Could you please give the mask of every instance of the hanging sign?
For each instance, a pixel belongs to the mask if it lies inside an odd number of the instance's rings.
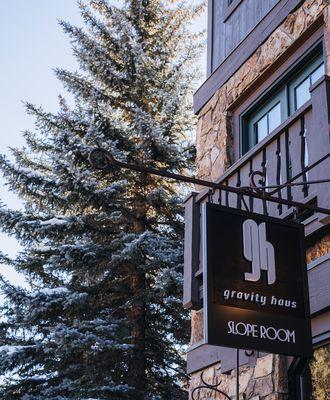
[[[231,208],[205,203],[202,209],[203,225],[202,229],[203,245],[203,290],[204,312],[204,337],[207,344],[237,348],[259,350],[273,353],[300,356],[311,356],[312,346],[306,262],[305,258],[303,225]]]

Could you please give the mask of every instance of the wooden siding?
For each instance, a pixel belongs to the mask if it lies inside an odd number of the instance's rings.
[[[213,0],[212,9],[213,11],[211,15],[212,21],[212,27],[213,31],[211,36],[213,41],[212,46],[212,63],[210,73],[212,73],[249,33],[268,13],[280,0],[245,0],[241,1],[231,14],[226,17],[227,6],[226,1]]]
[[[215,70],[212,66],[216,65],[214,60],[215,34],[212,28],[216,23],[212,16],[216,13],[214,9],[215,5],[222,0],[209,0],[208,17],[208,64],[207,69],[209,77],[207,79],[197,91],[194,96],[194,112],[197,114],[207,102],[211,99],[214,94],[239,68],[269,36],[285,19],[288,15],[302,3],[302,0],[279,0],[269,13],[259,22],[257,26],[248,33],[246,35],[236,47],[221,63]],[[303,42],[311,32],[306,31],[300,38]],[[310,30],[314,30],[318,29],[322,22],[318,21]],[[296,43],[298,46],[299,39]]]
[[[184,281],[183,304],[183,308],[194,309],[199,309],[201,308],[199,292],[199,287],[197,279],[195,279],[199,266],[199,230],[199,224],[200,216],[199,205],[195,202],[196,192],[192,192],[185,201],[185,230],[184,253]]]
[[[328,254],[310,264],[314,264],[312,267],[308,266],[310,270],[308,272],[309,289],[310,297],[310,304],[311,314],[317,314],[324,310],[329,308],[330,304],[330,275],[328,272],[330,268],[330,254]]]

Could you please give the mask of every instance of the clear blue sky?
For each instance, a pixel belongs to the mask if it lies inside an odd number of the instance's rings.
[[[8,154],[8,146],[23,146],[22,131],[28,129],[33,129],[33,120],[25,112],[23,101],[29,101],[39,105],[43,105],[47,111],[57,111],[58,94],[65,92],[53,73],[53,68],[57,66],[72,69],[76,69],[76,64],[71,54],[70,43],[59,27],[57,19],[64,19],[76,24],[82,24],[75,0],[0,0],[0,48],[1,52],[0,73],[0,152]],[[9,193],[4,186],[4,180],[0,177],[0,198],[12,208],[20,208],[20,203],[14,194]],[[19,248],[15,239],[0,234],[1,248],[5,249],[10,256],[14,255]],[[0,270],[7,278],[19,284],[23,283],[22,278],[12,270],[3,266]]]
[[[74,70],[78,67],[71,53],[69,40],[58,25],[58,19],[65,20],[75,25],[81,25],[82,23],[77,5],[75,0],[0,0],[0,49],[1,53],[0,66],[0,153],[8,154],[8,147],[23,146],[22,131],[28,129],[33,130],[33,119],[25,113],[23,101],[28,101],[37,105],[41,105],[48,111],[55,112],[58,107],[58,94],[66,94],[62,87],[53,74],[53,68],[60,67]],[[0,197],[10,208],[20,208],[20,203],[16,196],[6,190],[3,180],[0,176]],[[0,234],[0,248],[5,249],[10,256],[14,255],[19,248],[15,239]],[[21,284],[25,283],[19,275],[7,267],[1,266],[0,272],[12,281]],[[196,24],[196,29],[204,29],[206,24],[204,15]],[[114,5],[121,1],[113,0]]]

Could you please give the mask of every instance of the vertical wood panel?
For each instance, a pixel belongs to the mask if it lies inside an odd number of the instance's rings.
[[[228,198],[228,203],[229,207],[237,208],[237,199],[238,195],[235,193],[229,193]],[[237,186],[238,178],[237,173],[234,173],[228,180],[228,185],[232,187],[236,187]]]
[[[272,141],[267,148],[267,153],[266,158],[267,162],[266,166],[267,180],[267,186],[277,185],[277,160],[278,162],[277,153],[277,141]],[[267,207],[269,215],[277,217],[279,215],[278,210],[278,204],[271,202],[267,202]],[[271,196],[278,197],[277,192]],[[271,192],[274,189],[270,189]]]
[[[221,23],[222,19],[222,3],[217,0],[213,0],[213,21],[212,25],[213,29],[212,38],[212,49],[213,47],[212,55],[212,59],[213,71],[223,58],[223,56],[221,52],[223,47],[222,42],[223,38],[222,34],[222,30],[224,29],[223,23]]]
[[[251,30],[255,23],[254,14],[254,0],[245,0],[246,4],[246,14],[247,22],[246,29],[243,33],[245,37],[249,31]]]
[[[266,177],[265,182],[262,183],[262,185],[266,186],[268,185],[267,180],[268,182],[267,175],[267,148],[265,147],[262,151],[262,172],[264,177]],[[263,207],[263,213],[264,215],[268,215],[268,204],[266,200],[264,200],[262,201]],[[268,166],[268,167],[272,168],[269,166]]]
[[[285,177],[286,181],[290,180],[293,175],[292,174],[292,167],[290,149],[289,131],[287,128],[285,131],[285,172],[286,170]],[[292,200],[291,186],[286,188],[287,194],[287,198],[288,200]]]
[[[301,132],[300,130],[301,147],[300,156],[301,170],[308,166],[308,154],[307,149],[306,134],[307,130],[306,129],[306,125],[305,116],[302,116],[300,120],[301,122]],[[309,186],[305,185],[301,187],[304,197],[308,197],[308,187]],[[301,181],[306,182],[307,180],[307,173],[304,173],[300,179]]]
[[[214,0],[208,0],[207,7],[208,7],[207,20],[207,75],[211,75],[211,74],[213,70],[213,36],[214,32],[213,25],[216,20],[217,19],[213,17],[214,13]]]
[[[263,0],[261,3],[261,16],[264,17],[269,11],[271,7],[270,2],[270,0]]]
[[[288,155],[286,153],[286,133],[284,132],[285,133],[280,136],[280,156],[281,160],[280,171],[280,183],[283,184],[287,179],[287,159]],[[281,197],[287,199],[289,198],[287,189],[283,188],[281,191]],[[288,209],[288,206],[284,205],[283,204],[281,208],[283,213]]]
[[[245,163],[240,170],[241,187],[249,187],[250,166],[250,164],[249,163]],[[242,209],[245,210],[246,210],[246,208],[245,203],[247,206],[249,211],[251,207],[250,208],[249,200],[250,196],[243,196],[244,198],[245,204],[243,201],[242,204]]]
[[[242,170],[238,169],[237,174],[237,178],[236,187],[239,188],[241,187],[241,171]],[[237,196],[237,202],[236,207],[237,209],[241,209],[242,207],[242,200],[241,196],[237,195],[236,198]]]
[[[253,158],[252,163],[252,169],[254,172],[257,171],[263,171],[263,156],[262,152],[260,152]],[[264,209],[263,205],[263,201],[260,199],[254,198],[253,201],[253,211],[257,213],[263,214]]]
[[[229,206],[229,193],[230,192],[226,191],[225,196],[225,204],[223,205]],[[228,187],[229,184],[227,179],[225,183]]]
[[[186,201],[185,204],[185,229],[184,252],[184,281],[183,304],[184,308],[195,309],[199,309],[200,307],[198,282],[194,275],[198,271],[199,265],[199,256],[198,252],[199,246],[199,217],[199,207],[195,200],[197,193],[192,193]]]
[[[312,145],[312,143],[310,143],[313,139],[315,128],[313,125],[313,121],[312,117],[313,117],[312,113],[312,109],[311,108],[304,116],[305,120],[306,136],[306,142],[307,160],[307,164],[310,165],[311,164],[310,153]]]
[[[249,198],[249,208],[252,213],[254,210],[254,199],[251,195]],[[249,163],[249,187],[250,185],[250,179],[251,175],[253,172],[253,159],[251,159]]]
[[[248,22],[246,10],[247,10],[247,2],[245,1],[244,0],[241,6],[241,11],[239,14],[240,25],[239,30],[241,34],[242,37],[244,37],[247,30],[247,24]]]
[[[300,173],[301,171],[301,165],[300,161],[301,157],[301,140],[300,136],[301,128],[301,122],[299,118],[290,128],[289,131],[289,149],[291,161],[292,171],[292,177]],[[301,187],[297,186],[291,187],[291,192],[293,200],[297,201],[302,198],[301,193]]]
[[[220,33],[220,44],[219,57],[218,64],[215,64],[215,68],[213,69],[216,69],[221,62],[225,59],[225,40],[226,36],[225,29],[225,24],[221,22],[219,22],[220,28],[219,27]],[[224,4],[224,2],[221,2],[221,17],[222,19]]]
[[[309,153],[309,163],[312,164],[330,152],[329,132],[330,112],[330,83],[329,78],[325,77],[322,82],[314,87],[311,93],[313,106],[311,128],[307,133],[307,142]],[[321,184],[319,185],[314,185],[314,190],[317,190],[318,200],[318,204],[319,206],[328,208],[330,201],[330,184]],[[330,170],[330,159],[328,158],[309,172],[309,180],[319,179],[323,177],[327,178]],[[306,122],[308,122],[308,118],[306,116]]]
[[[254,6],[253,27],[254,26],[255,26],[257,22],[259,22],[261,20],[262,12],[261,14],[262,8],[262,6],[261,1],[257,0],[253,2]],[[261,0],[263,1],[265,0]]]
[[[243,0],[239,5],[224,22],[224,18],[227,8],[225,1],[215,0],[209,0],[209,6],[213,9],[210,11],[212,21],[208,25],[208,29],[212,29],[212,33],[208,32],[209,37],[211,38],[208,42],[208,65],[213,67],[207,69],[210,75],[237,46],[258,23],[263,19],[279,0]]]
[[[232,34],[233,36],[232,27],[233,27],[232,22],[232,17],[230,17],[226,22],[224,26],[225,26],[225,41],[223,45],[224,45],[225,53],[224,55],[226,56],[230,51],[232,47]]]
[[[281,137],[278,137],[276,141],[276,185],[281,185],[282,183],[282,166],[283,162],[282,161],[281,142]],[[283,205],[278,203],[277,207],[279,215],[281,215],[283,210]],[[283,198],[282,195],[282,191],[280,188],[277,193],[279,198]]]

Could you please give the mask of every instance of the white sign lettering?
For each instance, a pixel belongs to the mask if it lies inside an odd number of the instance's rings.
[[[265,339],[273,341],[277,341],[291,343],[296,343],[295,334],[295,330],[284,329],[282,328],[278,329],[274,328],[276,327],[253,324],[245,323],[241,322],[229,321],[228,324],[228,329],[227,333],[230,334]]]
[[[225,289],[223,292],[223,298],[226,300],[241,300],[246,302],[250,302],[257,303],[263,306],[273,306],[281,308],[288,308],[297,309],[297,303],[295,300],[278,298],[273,295],[271,297],[254,292],[245,292],[234,290]]]

